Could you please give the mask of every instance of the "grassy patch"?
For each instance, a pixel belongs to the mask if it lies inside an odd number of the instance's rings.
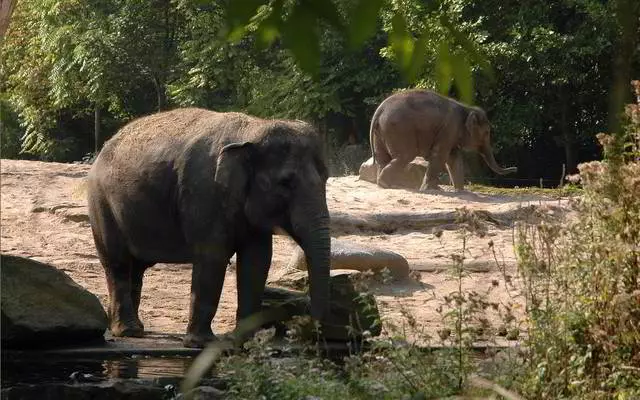
[[[573,185],[566,185],[560,188],[521,187],[513,188],[507,188],[487,186],[479,184],[468,184],[465,189],[473,192],[491,195],[501,195],[514,197],[535,195],[553,198],[571,197],[580,195],[584,192],[580,187]]]

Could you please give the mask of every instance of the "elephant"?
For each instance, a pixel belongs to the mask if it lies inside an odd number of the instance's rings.
[[[440,190],[438,183],[438,175],[447,165],[451,182],[456,191],[463,190],[464,178],[462,150],[475,150],[479,152],[489,167],[496,173],[501,175],[516,172],[517,167],[503,168],[498,165],[494,157],[490,141],[490,124],[485,111],[478,107],[467,106],[455,100],[428,90],[413,89],[399,92],[388,97],[378,106],[372,118],[370,129],[370,139],[372,155],[377,165],[377,184],[382,187],[394,187],[394,180],[400,177],[411,161],[419,155],[428,161],[428,166],[420,187],[421,191],[432,189]]]
[[[276,230],[283,230],[304,250],[309,265],[311,316],[321,323],[327,312],[329,301],[330,237],[326,190],[328,171],[320,137],[312,126],[302,121],[267,120],[235,112],[219,112],[198,108],[182,108],[141,117],[125,125],[104,145],[88,173],[88,202],[89,218],[97,253],[105,271],[110,301],[108,311],[111,332],[115,336],[139,337],[144,335],[144,326],[138,315],[144,271],[158,262],[193,264],[189,318],[184,344],[188,347],[202,347],[216,338],[210,328],[219,303],[226,269],[232,256],[237,255],[236,271],[238,302],[236,321],[241,320],[259,311],[272,256],[272,236]]]

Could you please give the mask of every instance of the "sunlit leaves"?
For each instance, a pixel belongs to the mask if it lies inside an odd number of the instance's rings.
[[[406,72],[411,64],[412,55],[414,48],[414,39],[408,30],[406,22],[404,18],[401,14],[397,13],[392,17],[392,30],[389,35],[389,41],[401,71]]]
[[[436,78],[437,90],[441,93],[448,93],[451,86],[453,75],[453,70],[451,58],[449,50],[449,45],[444,41],[439,44],[437,63],[436,64]]]
[[[460,98],[465,102],[471,104],[473,103],[473,85],[472,68],[466,56],[461,53],[454,53],[451,58],[455,84],[460,94]]]

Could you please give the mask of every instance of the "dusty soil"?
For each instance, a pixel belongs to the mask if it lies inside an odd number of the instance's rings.
[[[516,317],[521,316],[522,300],[517,291],[518,284],[513,245],[515,220],[530,218],[541,212],[562,217],[567,206],[567,200],[533,197],[490,196],[472,193],[453,194],[448,188],[443,192],[426,194],[401,190],[385,190],[352,176],[330,179],[328,185],[328,202],[332,217],[332,235],[338,237],[394,251],[406,257],[419,277],[403,282],[394,282],[372,286],[384,320],[395,325],[407,325],[406,314],[415,317],[418,330],[434,336],[443,325],[442,317],[438,310],[445,297],[458,288],[458,282],[451,277],[451,254],[461,254],[464,245],[466,274],[462,282],[463,290],[486,293],[486,299],[512,309]],[[51,264],[70,275],[74,280],[96,294],[106,308],[107,290],[102,268],[96,255],[85,206],[85,176],[89,169],[87,165],[1,160],[1,252],[28,257]],[[146,272],[141,305],[141,317],[148,331],[182,335],[186,329],[191,271],[189,265],[159,264]],[[228,272],[222,299],[213,326],[215,333],[231,331],[235,323],[236,294],[233,267]],[[274,257],[269,280],[276,281],[286,274],[288,260],[295,245],[288,237],[274,235]],[[455,221],[455,210],[463,207],[477,212],[486,234],[482,237],[466,234],[459,229],[462,225]],[[489,308],[484,315],[498,326],[500,319],[497,312]],[[504,274],[512,276],[516,289],[507,290],[504,283]]]

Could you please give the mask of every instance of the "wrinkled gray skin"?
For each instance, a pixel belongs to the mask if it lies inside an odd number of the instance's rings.
[[[110,298],[109,315],[111,332],[116,336],[142,336],[144,328],[138,314],[144,269],[160,262],[193,264],[189,323],[184,345],[191,347],[201,347],[214,338],[211,324],[219,303],[226,269],[233,254],[237,253],[238,321],[259,310],[272,255],[272,234],[275,228],[283,228],[304,250],[309,265],[312,317],[321,321],[327,312],[330,246],[329,217],[326,201],[326,182],[328,175],[319,138],[311,126],[301,121],[264,120],[237,113],[219,113],[201,109],[189,108],[160,113],[132,121],[106,143],[92,167],[88,179],[89,216],[97,250],[105,270]]]
[[[370,140],[373,156],[378,169],[377,184],[382,187],[394,187],[393,183],[407,166],[415,157],[420,156],[430,162],[420,190],[438,189],[438,174],[443,171],[446,163],[452,184],[456,190],[463,190],[464,178],[462,150],[473,150],[478,151],[491,169],[500,175],[516,172],[517,168],[502,168],[495,161],[490,141],[490,125],[485,112],[481,108],[467,106],[452,99],[427,90],[407,90],[393,95],[385,99],[376,110],[372,119],[370,133]]]

